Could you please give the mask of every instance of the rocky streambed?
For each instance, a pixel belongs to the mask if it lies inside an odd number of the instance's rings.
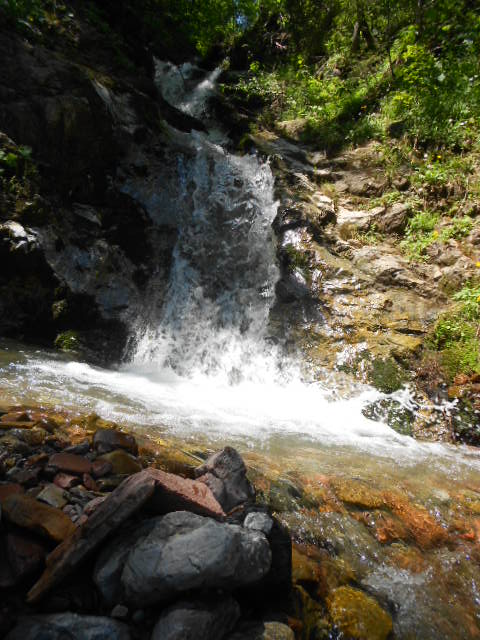
[[[344,451],[342,466],[335,463],[333,451],[322,452],[306,446],[281,450],[281,445],[246,447],[239,442],[243,457],[231,445],[215,452],[212,443],[199,438],[179,441],[162,432],[134,435],[97,416],[43,407],[5,406],[0,417],[1,591],[1,633],[8,638],[202,638],[267,639],[356,638],[478,638],[479,528],[480,488],[473,458],[471,471],[452,465],[449,473],[432,463],[430,475],[411,467],[387,476],[381,464],[372,460],[368,470]]]
[[[104,424],[94,417],[74,427],[67,419],[40,411],[18,409],[4,413],[1,418],[1,480],[0,485],[2,556],[0,584],[2,589],[1,632],[7,638],[108,638],[122,640],[130,638],[294,638],[281,605],[291,590],[291,541],[287,530],[261,504],[255,504],[255,490],[247,479],[245,463],[234,448],[225,448],[194,469],[195,480],[146,465],[145,454],[139,457],[136,439]]]

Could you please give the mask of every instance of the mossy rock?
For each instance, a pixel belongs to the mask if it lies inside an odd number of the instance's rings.
[[[375,359],[372,363],[369,375],[369,381],[375,388],[384,393],[392,393],[400,389],[403,385],[406,379],[406,374],[394,359],[390,358],[388,359]]]
[[[79,336],[77,332],[72,330],[70,330],[59,334],[56,338],[54,343],[56,348],[66,352],[78,352],[81,348]]]
[[[378,400],[367,405],[362,411],[364,416],[371,420],[385,422],[392,429],[403,435],[413,436],[414,413],[409,409],[405,407],[399,402],[389,398]]]

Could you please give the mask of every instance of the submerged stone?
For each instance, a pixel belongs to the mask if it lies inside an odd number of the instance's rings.
[[[327,600],[328,611],[333,621],[345,638],[356,640],[386,640],[393,628],[391,616],[381,608],[375,600],[361,591],[345,585],[335,590]]]

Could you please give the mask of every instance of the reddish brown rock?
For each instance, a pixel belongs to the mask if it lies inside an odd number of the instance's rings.
[[[20,494],[24,492],[23,488],[20,484],[16,483],[6,483],[4,484],[0,484],[0,504],[2,504],[5,499],[12,495]]]
[[[98,491],[98,487],[97,484],[90,474],[83,474],[82,481],[83,479],[83,484],[85,488],[91,491]]]
[[[148,507],[158,513],[163,513],[184,509],[200,514],[219,518],[225,515],[209,488],[205,484],[183,478],[155,469],[146,469],[128,478],[101,502],[84,524],[50,554],[47,560],[47,567],[44,573],[28,594],[28,601],[33,603],[41,599],[53,586],[57,584],[73,571],[98,545],[136,511],[148,502]]]
[[[180,510],[186,510],[201,515],[210,516],[216,518],[222,518],[226,515],[209,487],[202,482],[188,479],[153,468],[145,470],[155,481],[155,491],[147,506],[159,514]]]
[[[49,466],[68,473],[82,475],[85,473],[91,473],[92,467],[92,463],[85,457],[74,454],[61,452],[63,453],[57,453],[52,455],[49,460]]]
[[[92,474],[94,478],[100,478],[105,476],[112,472],[112,467],[111,463],[106,460],[99,459],[94,461],[92,465]]]
[[[134,437],[130,435],[121,432],[114,429],[100,429],[96,431],[93,440],[93,447],[100,453],[107,453],[116,449],[123,449],[135,455],[138,455],[138,446]]]
[[[55,476],[53,480],[54,484],[55,484],[62,489],[68,490],[77,485],[80,484],[80,480],[77,476],[73,476],[69,474],[62,472],[58,472]]]
[[[63,512],[58,509],[42,503],[28,496],[19,494],[12,494],[3,501],[2,506],[3,513],[8,521],[18,526],[29,530],[51,539],[57,542],[64,540],[74,531],[74,527],[71,521]]]

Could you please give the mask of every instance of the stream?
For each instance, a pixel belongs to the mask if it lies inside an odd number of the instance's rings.
[[[67,355],[5,340],[0,341],[0,391],[4,404],[61,407],[78,414],[97,413],[153,440],[167,439],[177,445],[213,449],[232,443],[242,452],[260,490],[291,531],[300,548],[325,548],[334,560],[333,587],[351,582],[371,594],[393,615],[395,639],[480,638],[480,448],[420,442],[398,433],[380,421],[369,420],[363,412],[368,404],[386,397],[374,388],[350,380],[339,385],[315,382],[295,356],[285,353],[281,341],[272,338],[269,323],[279,273],[275,257],[275,239],[271,228],[277,209],[273,194],[274,180],[269,166],[254,154],[239,157],[226,151],[222,132],[210,122],[209,132],[189,135],[193,160],[178,167],[183,208],[179,210],[179,233],[167,292],[160,306],[154,295],[145,302],[145,313],[132,323],[133,349],[128,362],[109,370],[74,361]],[[181,72],[168,63],[157,63],[157,82],[166,100],[208,123],[207,104],[220,70],[203,75],[192,65],[183,65]],[[411,403],[408,388],[394,396],[405,407]]]

